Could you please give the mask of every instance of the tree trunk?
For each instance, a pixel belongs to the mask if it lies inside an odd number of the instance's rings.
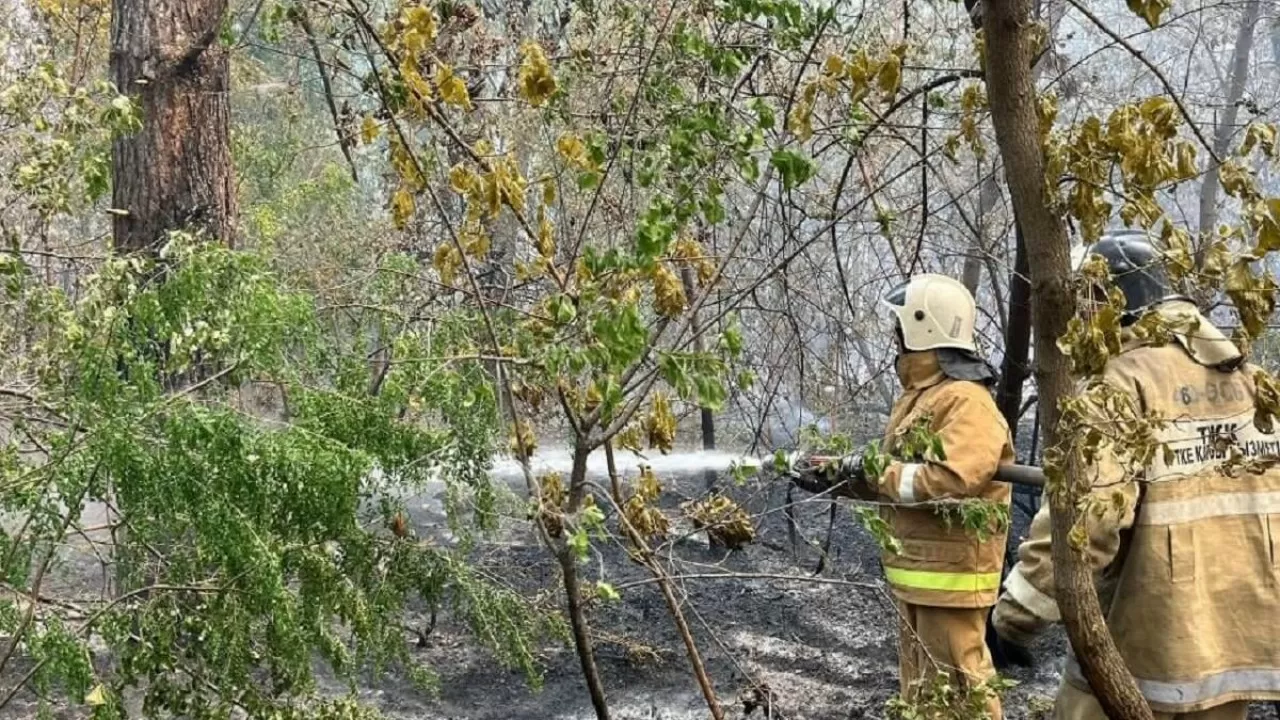
[[[1021,410],[1024,384],[1030,373],[1028,362],[1032,323],[1031,290],[1025,237],[1015,219],[1016,246],[1015,253],[1015,267],[1010,274],[1009,287],[1009,319],[1006,328],[1002,366],[996,394],[997,404],[1008,424],[1013,438],[1017,438],[1019,415]]]
[[[609,720],[610,716],[607,699],[596,661],[588,621],[583,607],[577,567],[578,559],[566,543],[561,542],[556,554],[562,572],[567,608],[576,651],[591,700],[598,720]],[[575,440],[575,445],[570,480],[570,500],[566,511],[570,514],[577,512],[581,505],[586,486],[587,462],[590,449],[584,439],[580,437]]]
[[[1075,310],[1074,296],[1069,283],[1069,245],[1064,221],[1051,211],[1036,105],[1037,93],[1031,70],[1035,49],[1032,0],[988,0],[983,21],[988,46],[986,79],[996,136],[1005,165],[1016,216],[1025,234],[1031,275],[1040,409],[1045,421],[1047,446],[1056,446],[1060,401],[1072,393],[1068,362],[1056,346]],[[1087,559],[1071,547],[1068,536],[1077,519],[1081,488],[1072,479],[1080,476],[1074,462],[1068,462],[1065,486],[1048,493],[1053,518],[1052,549],[1058,602],[1071,644],[1085,675],[1107,716],[1119,720],[1150,720],[1153,715],[1116,648],[1105,623]]]
[[[714,450],[716,446],[714,416],[711,408],[701,407],[701,426],[703,450]],[[705,339],[700,321],[696,311],[690,321],[690,330],[693,336],[694,352],[701,353],[705,351]],[[686,266],[681,269],[681,277],[686,296],[690,298],[694,297],[696,290],[692,269]]]
[[[144,117],[140,132],[115,140],[113,148],[113,182],[114,236],[117,249],[126,252],[158,250],[168,231],[183,229],[205,232],[229,246],[234,244],[236,205],[229,137],[229,54],[217,41],[228,0],[113,0],[111,36],[111,75],[120,92],[136,97]]]
[[[985,256],[988,254],[990,246],[989,233],[989,215],[993,212],[1000,197],[1000,192],[994,169],[980,184],[977,224],[980,232],[972,238],[964,260],[962,272],[962,282],[972,295],[977,296]]]
[[[1242,99],[1249,72],[1249,60],[1254,39],[1254,28],[1258,23],[1261,5],[1260,0],[1249,0],[1245,7],[1234,47],[1232,68],[1224,111],[1217,125],[1214,142],[1214,153],[1219,159],[1226,156],[1238,117],[1239,103]],[[1204,176],[1201,191],[1199,209],[1200,249],[1197,255],[1197,265],[1201,263],[1208,244],[1206,238],[1212,234],[1217,223],[1217,203],[1220,189],[1219,167],[1211,157],[1209,170]]]

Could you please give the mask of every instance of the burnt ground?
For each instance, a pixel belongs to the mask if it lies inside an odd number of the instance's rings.
[[[836,513],[831,535],[829,560],[821,574],[813,574],[821,552],[802,543],[793,554],[784,513],[785,490],[776,484],[757,482],[738,488],[729,482],[723,487],[757,517],[757,542],[738,552],[713,547],[698,533],[664,549],[670,572],[684,577],[678,583],[683,605],[728,718],[744,717],[740,694],[757,682],[768,686],[774,697],[772,717],[794,720],[836,720],[885,717],[885,703],[897,690],[895,610],[880,575],[875,544],[842,504]],[[690,720],[709,716],[659,591],[652,584],[634,585],[650,578],[645,570],[627,561],[621,548],[597,542],[596,555],[584,567],[584,583],[603,579],[622,589],[620,603],[593,605],[590,618],[598,643],[598,661],[614,718],[621,720]],[[595,717],[571,647],[546,647],[544,687],[532,692],[520,676],[497,669],[457,625],[442,617],[421,654],[442,676],[439,698],[421,697],[397,681],[386,681],[367,694],[391,717],[442,720],[505,720],[510,718],[587,719]],[[558,586],[558,572],[530,533],[519,531],[477,553],[477,562],[512,585],[530,594]],[[1009,673],[1019,684],[1004,700],[1007,718],[1046,718],[1059,681],[1066,640],[1060,629],[1042,638],[1035,649],[1041,661],[1036,669]],[[827,535],[829,504],[796,495],[799,534],[818,543]],[[660,502],[674,511],[681,501],[705,493],[707,480],[700,474],[677,476]],[[422,532],[430,532],[443,518],[419,504],[414,517]],[[1030,518],[1015,510],[1015,533],[1024,532]],[[1276,717],[1272,710],[1259,708],[1256,717]],[[693,577],[721,573],[738,576],[729,578]],[[767,717],[758,709],[750,717]]]
[[[739,694],[757,682],[769,686],[774,698],[772,717],[793,720],[836,720],[885,717],[884,704],[896,691],[896,630],[893,606],[881,580],[873,542],[842,504],[831,527],[830,558],[820,575],[813,574],[820,552],[802,543],[793,553],[784,516],[785,491],[777,484],[754,481],[740,488],[727,481],[724,489],[757,516],[757,542],[733,552],[710,546],[703,535],[693,533],[663,549],[666,562],[678,579],[680,597],[728,718],[744,717]],[[430,697],[395,675],[366,679],[360,696],[380,708],[388,718],[426,720],[585,720],[595,717],[571,646],[549,644],[540,650],[545,671],[541,690],[531,690],[522,675],[500,667],[454,619],[443,613],[421,649],[407,636],[419,658],[439,674],[440,693]],[[608,581],[621,590],[620,603],[593,602],[590,616],[597,642],[599,666],[615,720],[690,720],[709,716],[659,592],[616,543],[596,542],[592,559],[583,566],[583,582]],[[513,516],[499,536],[477,546],[473,560],[483,571],[532,598],[558,599],[558,570],[523,522]],[[1059,631],[1044,638],[1036,649],[1041,660],[1036,670],[1011,673],[1020,684],[1005,699],[1007,718],[1044,718],[1059,679],[1065,640]],[[413,523],[418,534],[448,540],[438,488],[409,500]],[[820,543],[828,528],[828,504],[796,494],[799,533]],[[698,474],[668,477],[662,504],[674,512],[680,502],[706,492],[706,476]],[[97,562],[87,558],[68,564],[82,569],[81,588],[97,582]],[[35,718],[35,705],[27,702],[0,713],[6,718]],[[1025,528],[1026,519],[1015,512],[1015,533]],[[344,689],[322,677],[322,685],[340,693]],[[57,717],[80,717],[77,710],[63,709]],[[9,687],[15,678],[0,678],[0,687]],[[682,535],[691,529],[676,525],[673,534]],[[693,577],[713,574],[734,575],[728,578]],[[425,616],[410,619],[425,627]],[[767,717],[759,709],[749,717]]]

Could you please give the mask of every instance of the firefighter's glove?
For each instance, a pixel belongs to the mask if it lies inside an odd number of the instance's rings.
[[[874,488],[868,487],[860,453],[842,457],[810,457],[797,459],[792,465],[790,476],[793,483],[804,490],[816,494],[832,491],[837,495],[867,499],[874,499],[875,493]]]
[[[986,642],[992,657],[993,663],[998,671],[1004,672],[1013,667],[1033,668],[1036,664],[1034,655],[1028,648],[1014,641],[1001,636],[996,629],[989,614],[986,631]]]
[[[839,461],[837,476],[844,484],[838,492],[843,495],[864,500],[875,500],[879,497],[876,487],[869,480],[866,474],[861,452],[843,457]]]

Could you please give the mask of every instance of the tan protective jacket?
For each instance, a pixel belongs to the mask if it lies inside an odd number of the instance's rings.
[[[1127,477],[1104,447],[1099,462],[1087,469],[1095,492],[1113,502],[1118,491],[1126,499],[1122,510],[1088,518],[1089,556],[1099,576],[1099,593],[1115,643],[1154,711],[1177,714],[1196,712],[1234,701],[1280,699],[1280,468],[1253,475],[1240,468],[1228,476],[1221,463],[1237,451],[1246,459],[1280,454],[1280,436],[1263,434],[1254,426],[1255,368],[1230,369],[1240,363],[1240,352],[1189,303],[1177,302],[1159,307],[1161,315],[1198,318],[1199,326],[1178,334],[1176,342],[1158,348],[1127,338],[1122,354],[1109,361],[1103,380],[1130,394],[1144,413],[1172,421],[1159,433],[1169,452],[1158,451],[1141,478]],[[1051,622],[1059,621],[1050,551],[1050,516],[1047,502],[1036,516],[993,615],[994,626],[1003,637],[1024,643]],[[1068,659],[1067,678],[1078,690],[1089,690],[1073,658]]]
[[[999,465],[1014,462],[1008,428],[986,387],[976,382],[952,380],[944,375],[934,351],[904,353],[898,361],[898,372],[905,391],[892,410],[883,446],[891,454],[898,454],[899,438],[924,416],[928,416],[930,429],[940,437],[946,457],[944,462],[892,463],[880,478],[879,493],[897,506],[885,506],[880,512],[901,544],[901,553],[885,552],[882,559],[888,581],[898,599],[910,604],[954,608],[982,608],[994,605],[1000,581],[1007,532],[993,531],[984,541],[929,505],[910,505],[948,499],[982,498],[1009,506],[1011,486],[993,480]]]

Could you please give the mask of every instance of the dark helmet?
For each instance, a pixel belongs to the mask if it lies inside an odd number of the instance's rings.
[[[982,27],[983,16],[984,10],[982,0],[964,0],[964,5],[969,15],[972,25],[975,30]]]
[[[1159,303],[1174,300],[1190,300],[1186,296],[1175,291],[1170,283],[1160,253],[1151,243],[1145,231],[1120,230],[1107,233],[1093,246],[1076,249],[1074,267],[1078,271],[1090,255],[1099,255],[1106,261],[1114,284],[1124,295],[1126,303],[1125,324],[1135,322],[1144,311]]]

